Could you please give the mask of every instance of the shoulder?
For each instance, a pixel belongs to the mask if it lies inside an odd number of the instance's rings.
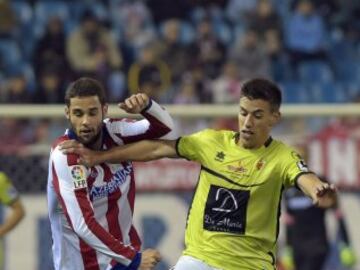
[[[11,182],[9,178],[4,172],[0,172],[0,187],[4,187],[2,186],[8,183],[12,183]]]
[[[55,140],[52,144],[52,147],[50,148],[54,149],[62,142],[70,139],[68,135],[64,134],[66,135],[63,135],[59,137],[56,139]]]
[[[229,143],[231,139],[233,139],[236,134],[236,133],[232,131],[220,130],[209,129],[205,129],[198,132],[194,133],[193,134],[181,137],[181,140],[187,141],[192,141],[196,142],[196,146],[201,144],[202,146],[207,145],[221,144],[221,145]]]
[[[281,161],[282,162],[286,161],[291,163],[292,162],[298,162],[303,160],[303,157],[292,147],[278,140],[273,140],[271,147],[273,150],[274,155],[276,155],[277,159]]]
[[[52,162],[59,164],[66,166],[78,165],[78,161],[79,155],[75,154],[63,154],[59,149],[59,144],[64,141],[69,140],[69,137],[66,135],[64,135],[55,140],[55,141],[52,146],[51,153],[51,158]]]
[[[208,137],[220,138],[224,138],[229,136],[233,136],[235,133],[231,131],[223,130],[205,129],[203,130],[202,130],[193,134],[194,135]]]

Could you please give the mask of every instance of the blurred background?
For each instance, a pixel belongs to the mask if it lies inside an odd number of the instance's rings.
[[[237,105],[242,81],[248,78],[259,77],[271,78],[280,85],[284,95],[283,120],[274,130],[274,136],[295,146],[300,145],[307,147],[309,167],[340,187],[340,202],[353,251],[360,259],[360,150],[360,68],[360,1],[356,0],[88,0],[81,1],[58,0],[0,0],[0,170],[6,172],[20,192],[27,211],[26,219],[5,238],[5,270],[21,269],[46,270],[52,269],[51,244],[45,197],[48,154],[52,141],[64,132],[67,124],[63,116],[63,97],[67,84],[80,76],[90,76],[98,79],[105,85],[110,103],[115,103],[140,90],[167,107],[174,117],[179,135],[188,134],[206,127],[237,130]],[[144,241],[144,247],[159,248],[165,260],[156,269],[163,270],[175,263],[183,247],[183,236],[187,211],[197,179],[198,167],[194,164],[182,161],[165,160],[137,165],[138,193],[135,214],[135,219]],[[327,270],[360,269],[357,265],[346,268],[340,255],[341,251],[337,222],[332,213],[326,213],[326,224],[331,245]],[[279,254],[284,254],[285,234],[280,234]],[[113,115],[122,116],[120,110],[113,108]]]

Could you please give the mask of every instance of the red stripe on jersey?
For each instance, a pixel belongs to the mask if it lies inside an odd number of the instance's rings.
[[[69,137],[66,135],[64,135],[56,139],[52,145],[53,150],[58,144],[59,144],[64,141],[69,140]]]
[[[78,163],[79,155],[75,154],[67,154],[67,160],[68,166],[78,165]]]
[[[100,270],[99,267],[96,257],[96,252],[82,240],[79,237],[80,243],[80,248],[85,270]],[[67,210],[66,205],[60,193],[59,182],[54,165],[53,163],[52,165],[53,181],[53,185],[56,193],[61,204],[62,208],[67,220],[73,230],[73,226]]]
[[[131,181],[129,190],[127,198],[128,198],[128,201],[133,215],[134,209],[135,193],[136,187],[134,175],[134,170],[132,170],[131,175]],[[132,245],[135,249],[139,251],[141,247],[141,240],[134,226],[132,224],[129,234],[130,240]]]
[[[108,132],[106,128],[107,133],[106,131],[106,134],[104,134],[104,144],[106,147],[106,149],[109,149],[113,147],[117,146],[117,145],[111,137]]]
[[[128,197],[127,195],[128,201],[133,215],[133,213],[135,197],[136,184],[135,183],[134,170],[132,170],[130,176],[130,187],[128,193]],[[125,166],[126,166],[126,162],[122,162],[122,165]]]
[[[137,232],[135,227],[133,226],[135,225],[132,225],[130,230],[129,235],[131,243],[132,246],[138,251],[140,251],[141,245],[141,240]]]
[[[119,222],[119,210],[118,201],[121,195],[121,191],[118,187],[117,190],[111,194],[108,198],[108,209],[106,215],[109,231],[112,235],[120,241],[123,241],[122,234]],[[101,164],[102,169],[103,167],[104,173],[104,181],[108,183],[111,179],[113,174],[112,173],[109,167],[105,164]]]
[[[125,257],[131,260],[135,257],[136,251],[129,246],[125,246],[120,243],[115,237],[108,237],[111,235],[95,220],[92,207],[87,197],[87,191],[83,189],[75,190],[75,194],[81,210],[86,224],[89,230],[105,245],[116,254],[120,254]]]
[[[145,132],[146,133],[136,135],[128,136],[122,136],[122,134],[116,133],[114,134],[124,141],[124,144],[126,144],[146,139],[153,139],[161,137],[165,135],[171,131],[171,129],[163,123],[153,116],[147,113],[143,113],[143,115],[150,123],[149,129]]]
[[[94,249],[81,239],[79,237],[80,243],[80,248],[83,261],[85,270],[100,270],[99,264],[98,264],[96,252]]]
[[[87,182],[88,190],[91,190],[93,185],[96,180],[97,175],[98,177],[98,172],[96,168],[95,167],[91,167],[90,169],[90,173],[88,177],[87,178]]]
[[[55,168],[54,163],[52,163],[53,184],[55,192],[56,192],[59,202],[60,201],[62,208],[63,211],[66,217],[68,222],[72,229],[73,229],[73,226],[67,210],[66,205],[60,193],[59,181],[58,178]]]

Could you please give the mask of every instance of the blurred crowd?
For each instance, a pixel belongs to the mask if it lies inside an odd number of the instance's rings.
[[[348,0],[265,0],[113,0],[94,1],[44,0],[31,1],[17,0],[0,0],[0,102],[5,103],[63,103],[64,89],[69,81],[84,75],[95,77],[106,85],[110,102],[116,102],[130,94],[141,90],[162,103],[231,103],[236,102],[242,80],[250,77],[261,76],[272,78],[283,86],[286,102],[345,102],[353,100],[359,93],[360,63],[360,2]]]
[[[105,85],[110,102],[118,102],[130,94],[143,91],[162,104],[237,103],[242,79],[259,76],[271,78],[280,84],[284,94],[284,103],[347,102],[357,100],[360,93],[360,1],[344,0],[137,0],[72,1],[68,0],[11,0],[0,0],[0,102],[8,104],[63,104],[64,91],[69,82],[81,76],[89,76],[99,79]],[[6,155],[23,150],[23,144],[31,148],[31,153],[39,153],[48,146],[52,139],[63,132],[64,122],[41,120],[36,121],[3,119],[0,123],[2,134],[0,138],[1,153]],[[207,125],[200,121],[193,120],[190,124],[176,123],[183,134],[189,126],[200,128]],[[220,127],[232,128],[231,123],[227,126],[222,122]]]

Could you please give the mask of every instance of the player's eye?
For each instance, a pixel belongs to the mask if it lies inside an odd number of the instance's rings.
[[[242,116],[246,116],[247,114],[247,112],[245,111],[240,111],[240,113]]]
[[[84,114],[80,111],[74,111],[73,114],[74,115],[77,117],[80,117]]]
[[[92,110],[90,110],[89,115],[92,116],[96,116],[98,114],[98,110],[96,109]]]

